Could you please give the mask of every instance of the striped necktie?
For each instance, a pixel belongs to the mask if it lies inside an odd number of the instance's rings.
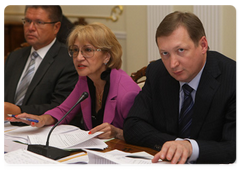
[[[193,101],[191,94],[191,92],[194,90],[187,84],[185,84],[182,86],[184,94],[184,99],[180,114],[179,123],[179,137],[184,138],[189,138],[190,136],[190,127],[192,123],[192,119],[193,107],[194,104]]]
[[[21,106],[29,85],[33,77],[35,66],[35,59],[39,56],[37,52],[34,51],[31,56],[31,60],[29,64],[27,70],[26,68],[25,74],[22,79],[17,90],[15,97],[15,103],[16,105],[20,105]]]

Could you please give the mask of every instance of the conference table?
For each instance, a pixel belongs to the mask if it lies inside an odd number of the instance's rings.
[[[144,151],[154,156],[158,151],[154,150],[150,148],[137,146],[135,145],[128,144],[124,141],[119,139],[113,139],[111,140],[106,142],[106,143],[108,146],[109,147],[102,151],[103,152],[107,152],[112,150],[117,149],[121,151],[127,152],[131,153]]]
[[[105,143],[109,146],[103,150],[95,150],[93,151],[105,153],[108,152],[115,150],[123,151],[124,153],[128,153],[145,152],[153,156],[159,151],[154,150],[150,148],[144,147],[128,144],[125,141],[118,139],[113,138],[106,142]],[[57,161],[62,162],[64,162],[72,159],[67,157]],[[79,157],[74,155],[82,152],[73,152],[71,155],[74,157]],[[85,154],[80,155],[80,157],[83,156],[87,155],[86,151]],[[166,161],[164,161],[161,163],[168,164],[168,162]],[[138,162],[137,164],[139,164]]]
[[[103,150],[94,150],[98,152],[103,152],[103,153],[111,151],[116,150],[122,151],[128,153],[142,152],[143,151],[149,154],[154,156],[158,151],[154,150],[150,148],[144,147],[139,146],[126,143],[124,140],[117,139],[113,138],[114,139],[110,139],[105,142],[108,146],[108,147]],[[4,138],[4,150],[6,145],[6,149],[11,151],[23,148],[23,149],[25,148],[26,150],[27,146],[28,145],[24,145],[13,142],[12,139],[5,138],[6,136]],[[5,124],[5,128],[8,127],[13,127],[9,124],[6,126]],[[4,132],[7,132],[12,130],[5,129]],[[77,152],[73,152],[71,155],[77,154]],[[15,127],[14,129],[16,129]]]

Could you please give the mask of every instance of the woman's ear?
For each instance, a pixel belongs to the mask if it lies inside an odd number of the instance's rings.
[[[109,61],[111,57],[110,53],[108,52],[107,51],[106,56],[104,62],[104,63],[106,66]]]

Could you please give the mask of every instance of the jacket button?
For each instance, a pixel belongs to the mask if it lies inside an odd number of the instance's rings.
[[[159,145],[154,145],[154,148],[159,151],[161,150],[161,146]]]

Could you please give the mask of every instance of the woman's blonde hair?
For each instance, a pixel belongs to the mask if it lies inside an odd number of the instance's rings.
[[[73,45],[77,39],[80,43],[85,43],[87,42],[91,44],[95,47],[102,50],[104,53],[104,51],[109,53],[111,57],[108,63],[107,64],[108,67],[112,69],[117,68],[115,69],[120,69],[122,62],[121,55],[122,57],[122,48],[117,39],[110,29],[103,24],[99,23],[91,23],[93,24],[83,25],[85,26],[81,25],[75,27],[70,34],[68,38],[68,46]]]

